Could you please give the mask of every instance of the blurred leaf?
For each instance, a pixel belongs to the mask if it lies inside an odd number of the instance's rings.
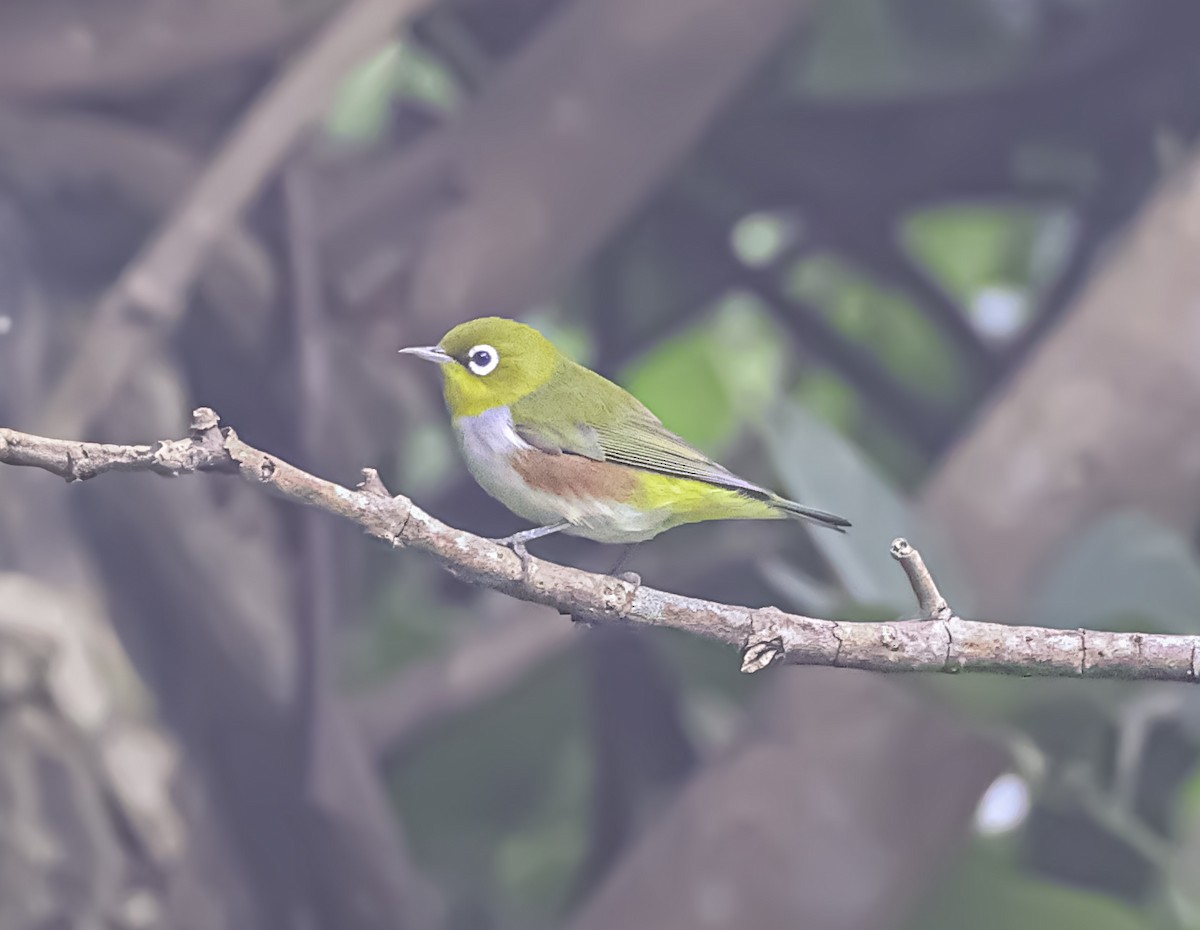
[[[715,366],[709,337],[703,328],[695,328],[686,333],[663,343],[627,369],[621,380],[627,389],[655,412],[667,427],[702,449],[713,453],[730,437],[735,426],[734,416]]]
[[[1032,288],[1040,292],[1052,285],[1060,275],[1079,239],[1081,222],[1077,214],[1067,209],[1058,209],[1043,212],[1037,225],[1029,256],[1028,279]]]
[[[956,560],[937,532],[916,515],[897,490],[867,462],[858,450],[834,430],[794,402],[783,402],[765,437],[776,468],[790,497],[846,516],[854,525],[845,535],[814,530],[813,541],[851,597],[860,604],[887,608],[899,615],[911,615],[915,607],[912,591],[901,569],[889,555],[891,540],[902,535],[921,550],[945,596],[959,613],[970,615],[972,602]]]
[[[435,58],[409,42],[398,41],[392,43],[353,70],[342,82],[325,121],[325,132],[335,139],[352,142],[368,142],[380,137],[389,125],[393,101],[398,98],[415,99],[441,109],[450,109],[457,101],[457,87],[449,73]]]
[[[1151,632],[1200,632],[1200,569],[1189,541],[1140,512],[1125,511],[1106,516],[1072,536],[1032,599],[1031,623],[1062,628],[1086,627]]]
[[[446,475],[455,471],[459,466],[453,435],[445,422],[439,418],[436,422],[432,420],[415,423],[410,427],[398,449],[402,477],[397,485],[405,489],[406,494],[420,496],[422,492],[438,486],[445,480]]]
[[[817,369],[805,371],[794,392],[796,399],[807,409],[845,434],[853,434],[862,424],[862,404],[858,394],[841,376],[826,370]]]
[[[770,558],[759,566],[759,572],[770,586],[787,601],[791,608],[816,616],[832,616],[841,605],[843,599],[841,593],[803,571],[777,558]]]
[[[911,930],[1050,930],[1144,930],[1148,924],[1137,912],[1113,898],[1037,879],[1015,871],[1007,864],[976,852],[963,858],[906,925]]]
[[[707,452],[715,454],[727,444],[746,420],[758,419],[777,396],[782,387],[786,349],[772,323],[754,299],[736,293],[721,300],[710,318],[681,335],[666,341],[626,369],[621,379],[625,386],[660,417],[666,426]]]
[[[421,101],[437,109],[452,110],[460,103],[461,94],[457,81],[437,57],[414,43],[399,42],[400,58],[397,70],[394,91],[398,98]]]
[[[734,293],[722,299],[712,321],[710,331],[710,350],[714,359],[714,365],[735,415],[745,420],[761,420],[770,406],[781,395],[787,363],[787,343],[758,299],[742,293]]]
[[[823,312],[832,324],[847,336],[871,349],[887,369],[914,390],[933,398],[954,400],[964,395],[966,379],[960,360],[943,337],[904,292],[882,287],[850,264],[831,254],[815,254],[795,263],[788,273],[786,287],[789,294]],[[803,308],[795,308],[790,312],[804,312]]]
[[[1035,6],[977,0],[843,0],[819,6],[813,28],[785,76],[785,84],[793,93],[831,97],[892,97],[918,92],[952,88],[957,92],[982,85],[1012,72],[1033,48],[1039,33]],[[1012,15],[1023,8],[1033,15]]]
[[[660,231],[652,228],[634,230],[620,248],[621,257],[616,274],[615,287],[601,289],[602,299],[615,301],[616,307],[602,307],[599,319],[606,320],[624,308],[631,308],[638,321],[653,317],[654,309],[679,306],[681,289],[684,285],[679,276],[673,273],[670,257],[670,242]]]
[[[909,251],[937,277],[949,293],[965,303],[982,287],[999,283],[1024,285],[1028,278],[1028,257],[1039,219],[1039,211],[1025,206],[980,204],[953,204],[919,211],[907,217],[902,226],[902,241]]]
[[[885,93],[898,82],[905,83],[913,76],[894,40],[895,30],[887,5],[876,0],[843,0],[838,3],[821,5],[815,14],[806,55],[798,57],[786,83],[794,93],[836,97]]]
[[[985,202],[952,204],[916,211],[904,219],[901,234],[905,249],[926,268],[948,293],[962,303],[982,334],[1011,339],[1029,319],[1032,295],[1053,281],[1064,264],[1076,234],[1076,226],[1067,210]]]
[[[733,251],[742,263],[751,267],[766,267],[772,264],[796,237],[795,224],[784,215],[763,211],[744,216],[734,225],[731,236]]]
[[[1181,926],[1189,930],[1200,927],[1200,768],[1197,768],[1182,788],[1178,800],[1178,811],[1173,821],[1179,825],[1179,842],[1168,871],[1167,882],[1167,899],[1176,918]]]
[[[744,712],[751,699],[763,687],[763,682],[741,672],[736,664],[729,661],[728,647],[710,640],[677,631],[664,630],[654,639],[671,669],[680,691],[680,705],[684,714],[686,731],[692,738],[702,758],[721,751],[745,726]]]
[[[590,330],[585,326],[569,323],[551,308],[538,308],[522,316],[522,320],[540,332],[571,359],[585,366],[589,364],[594,354],[594,342]]]
[[[557,758],[549,764],[552,774],[548,788],[540,797],[523,829],[504,838],[496,855],[497,879],[504,893],[523,904],[524,909],[546,910],[556,904],[568,888],[586,847],[588,821],[584,813],[589,806],[590,758],[583,731],[578,732],[562,746]]]
[[[362,620],[338,640],[342,650],[339,665],[344,678],[357,685],[381,679],[405,665],[436,654],[460,631],[463,623],[471,620],[467,613],[446,604],[444,597],[431,587],[437,577],[413,560],[393,560],[396,567],[365,611]]]
[[[342,81],[326,120],[325,127],[327,134],[336,139],[354,142],[366,142],[380,137],[387,127],[391,110],[391,102],[399,73],[402,45],[397,42],[391,44],[355,69]]]
[[[543,666],[509,693],[444,726],[392,776],[393,791],[414,851],[457,900],[485,899],[500,913],[512,913],[511,926],[547,925],[583,854],[586,835],[589,772],[583,743],[585,728],[579,670],[574,659]]]
[[[1023,186],[1061,189],[1065,196],[1081,198],[1094,192],[1099,184],[1104,183],[1105,173],[1096,152],[1063,142],[1035,139],[1017,143],[1013,157],[1013,170],[1016,182]]]

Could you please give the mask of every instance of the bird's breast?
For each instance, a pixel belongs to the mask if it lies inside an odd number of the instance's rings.
[[[531,448],[516,432],[510,409],[506,406],[492,408],[478,415],[456,417],[453,421],[464,456],[468,463],[486,461],[496,456],[507,457],[521,450]]]
[[[665,514],[648,512],[635,504],[639,477],[637,470],[576,455],[548,453],[524,441],[516,431],[509,408],[500,406],[473,417],[458,417],[453,421],[468,470],[484,490],[519,516],[542,525],[567,520],[577,528],[576,534],[603,541],[630,541],[649,538],[664,529]]]
[[[524,481],[513,467],[513,457],[532,447],[517,435],[509,409],[505,407],[495,407],[475,416],[455,417],[454,424],[466,465],[473,478],[491,495],[520,515],[534,520],[527,512],[530,508],[529,494]]]

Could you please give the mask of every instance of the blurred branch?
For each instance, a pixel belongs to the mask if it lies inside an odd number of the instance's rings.
[[[1152,0],[1133,9],[1117,3],[1089,20],[1104,36],[1093,42],[1077,32],[1078,54],[1056,48],[1013,78],[995,85],[874,100],[823,100],[794,95],[782,103],[742,108],[708,142],[704,152],[713,164],[738,177],[756,204],[800,203],[822,231],[832,227],[843,242],[894,228],[893,219],[909,209],[970,197],[1070,192],[1076,184],[1054,174],[1029,176],[1013,167],[1021,144],[1050,142],[1096,152],[1102,160],[1103,183],[1118,184],[1129,169],[1127,159],[1140,140],[1149,140],[1165,125],[1177,125],[1191,109],[1187,85],[1176,81],[1191,68],[1191,37],[1200,21],[1196,5],[1178,0]]]
[[[453,122],[330,192],[321,212],[327,238],[340,241],[352,228],[365,238],[341,276],[352,279],[397,247],[385,237],[371,235],[404,208],[407,196],[449,173],[448,184],[462,195],[424,231],[419,252],[405,270],[405,302],[414,317],[422,321],[460,319],[481,306],[512,309],[546,298],[642,204],[666,172],[691,149],[767,57],[798,29],[815,3],[810,0],[719,0],[698,4],[690,0],[575,0],[560,7]]]
[[[1085,282],[1100,249],[1112,230],[1124,219],[1121,210],[1106,197],[1109,188],[1103,188],[1094,196],[1084,200],[1076,207],[1075,216],[1079,226],[1079,232],[1067,258],[1053,281],[1039,298],[1031,321],[1004,352],[1007,368],[1014,370],[1019,362],[1028,356],[1063,316]]]
[[[1175,849],[1173,843],[1161,836],[1137,816],[1135,810],[1120,797],[1097,783],[1095,775],[1088,766],[1078,765],[1068,769],[1060,775],[1061,784],[1053,786],[1048,794],[1051,799],[1082,808],[1100,825],[1136,850],[1141,856],[1165,870],[1169,868]]]
[[[137,211],[156,217],[168,214],[176,205],[180,190],[188,188],[200,173],[204,163],[193,153],[162,134],[106,116],[74,112],[26,111],[0,108],[0,173],[22,192],[50,197],[78,187],[117,195]],[[245,224],[231,220],[196,273],[196,289],[221,316],[223,327],[238,347],[255,344],[264,337],[271,308],[279,288],[268,247]],[[46,249],[60,254],[67,248],[50,228],[39,235],[50,243]]]
[[[402,23],[420,11],[430,0],[357,0],[333,20],[249,110],[205,171],[184,196],[169,219],[101,299],[77,351],[48,402],[42,421],[51,432],[81,433],[119,389],[131,369],[161,333],[177,324],[187,307],[187,293],[208,252],[280,163],[299,133],[322,111],[341,76],[357,61],[382,42]]]
[[[679,196],[672,196],[667,207],[680,218],[681,230],[671,232],[674,241],[682,241],[685,234],[689,237],[690,250],[681,261],[679,275],[707,286],[696,296],[689,295],[685,308],[705,304],[731,289],[742,289],[758,298],[776,320],[793,337],[796,346],[856,387],[866,402],[884,421],[894,424],[926,450],[944,447],[955,429],[955,419],[949,411],[927,401],[889,373],[878,354],[839,330],[820,309],[790,293],[784,283],[790,267],[810,250],[808,244],[795,243],[786,248],[767,266],[751,266],[737,258],[729,244],[729,231],[738,220],[737,214],[708,212]],[[663,338],[663,333],[654,331],[638,335],[636,350]]]
[[[1200,160],[1194,160],[1165,181],[1124,236],[1096,266],[1063,317],[948,454],[923,490],[923,509],[930,519],[948,529],[971,576],[983,611],[1015,615],[1025,608],[1028,593],[1063,543],[1102,514],[1125,508],[1141,510],[1182,533],[1192,533],[1200,514],[1200,499],[1195,492],[1200,474],[1200,436],[1194,427],[1200,414],[1200,372],[1195,363],[1196,334],[1200,332],[1200,267],[1195,260],[1200,234],[1194,219],[1200,209]]]
[[[104,599],[55,579],[39,579],[8,566],[0,574],[0,824],[0,927],[22,930],[49,922],[61,926],[131,926],[117,917],[136,890],[144,910],[157,915],[153,926],[202,926],[220,930],[263,925],[263,916],[236,862],[237,856],[193,756],[153,717],[152,704],[102,605]],[[63,894],[62,875],[78,876],[71,893]],[[157,880],[149,883],[132,878],[152,872]]]
[[[619,861],[604,882],[567,924],[570,930],[650,928],[657,930],[745,930],[749,928],[803,928],[807,930],[887,930],[926,925],[909,919],[914,903],[963,849],[973,814],[987,785],[1011,763],[1004,745],[923,700],[892,678],[824,669],[799,669],[772,677],[759,691],[726,749],[706,763],[660,811],[653,824]]]
[[[983,374],[994,380],[1002,371],[1001,360],[971,323],[965,309],[918,263],[904,251],[894,235],[876,235],[873,242],[866,236],[858,242],[858,255],[867,266],[904,289],[915,298],[918,307],[945,338],[954,345],[966,368],[976,376]]]
[[[181,740],[219,805],[207,817],[227,830],[235,847],[236,872],[264,916],[243,926],[283,927],[305,914],[314,926],[354,930],[437,927],[441,896],[413,861],[374,761],[336,694],[321,700],[321,784],[313,791],[304,763],[308,730],[303,712],[305,658],[296,628],[303,592],[294,584],[297,514],[242,482],[165,482],[118,474],[80,495],[64,495],[44,483],[12,480],[36,476],[11,469],[1,480],[40,500],[9,533],[8,549],[26,562],[55,567],[75,542],[104,570],[102,591],[122,592],[113,620],[143,664],[140,670],[154,690],[155,703]],[[175,434],[184,391],[173,363],[161,354],[145,358],[132,373],[121,403],[103,414],[104,429],[120,434],[144,423],[158,435]],[[84,521],[52,523],[56,502],[84,508]],[[129,509],[130,482],[140,483],[137,508]]]
[[[107,0],[103,4],[43,3],[7,3],[0,6],[0,93],[7,99],[136,94],[155,84],[272,53],[305,35],[331,14],[343,0],[291,3],[278,0],[221,0],[217,2],[149,4],[135,0]]]
[[[775,275],[745,267],[737,275],[736,282],[761,299],[774,317],[794,338],[798,346],[802,346],[857,388],[865,400],[885,421],[893,424],[925,448],[938,448],[945,444],[953,429],[952,419],[946,412],[923,400],[907,386],[889,374],[876,353],[840,332],[818,308],[790,297],[779,283]]]
[[[351,699],[349,709],[369,748],[378,755],[394,756],[402,753],[425,734],[436,731],[439,725],[468,709],[484,704],[522,680],[532,669],[561,655],[578,640],[569,626],[547,626],[541,616],[524,615],[509,617],[499,629],[479,628],[446,655],[404,669],[378,685]]]
[[[581,622],[642,624],[678,629],[744,649],[743,671],[754,672],[778,662],[880,671],[987,672],[1022,675],[1195,681],[1200,637],[1043,628],[964,620],[941,608],[942,598],[905,540],[895,540],[892,554],[905,566],[923,607],[939,616],[884,623],[843,622],[788,614],[776,608],[751,608],[690,598],[649,588],[628,579],[594,574],[533,558],[525,569],[515,552],[499,544],[443,524],[402,496],[391,497],[373,469],[364,470],[364,482],[352,490],[317,477],[244,443],[231,428],[222,429],[212,409],[196,409],[189,438],[139,446],[90,443],[41,437],[0,428],[0,463],[41,468],[74,482],[112,471],[151,471],[168,476],[203,471],[233,472],[282,496],[353,521],[369,535],[398,548],[411,548],[431,554],[445,570],[468,583],[493,588],[516,598],[553,607]]]
[[[696,772],[700,758],[685,718],[685,696],[658,643],[625,626],[611,625],[589,631],[583,652],[593,772],[587,845],[566,900],[573,902],[586,900],[597,885],[610,873],[633,842],[657,819],[683,783]]]

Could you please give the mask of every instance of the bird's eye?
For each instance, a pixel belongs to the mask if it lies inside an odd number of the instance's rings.
[[[499,363],[499,354],[492,346],[483,344],[473,347],[468,354],[468,367],[475,375],[486,376],[493,372]]]

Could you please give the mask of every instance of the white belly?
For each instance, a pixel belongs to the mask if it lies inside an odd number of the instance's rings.
[[[554,494],[530,487],[510,463],[512,454],[532,448],[514,430],[511,413],[507,407],[496,407],[477,416],[455,418],[454,426],[468,470],[481,487],[515,514],[540,526],[566,521],[573,525],[563,532],[603,542],[620,543],[642,541],[653,537],[673,524],[670,513],[665,511],[642,511],[627,505],[583,496]]]

